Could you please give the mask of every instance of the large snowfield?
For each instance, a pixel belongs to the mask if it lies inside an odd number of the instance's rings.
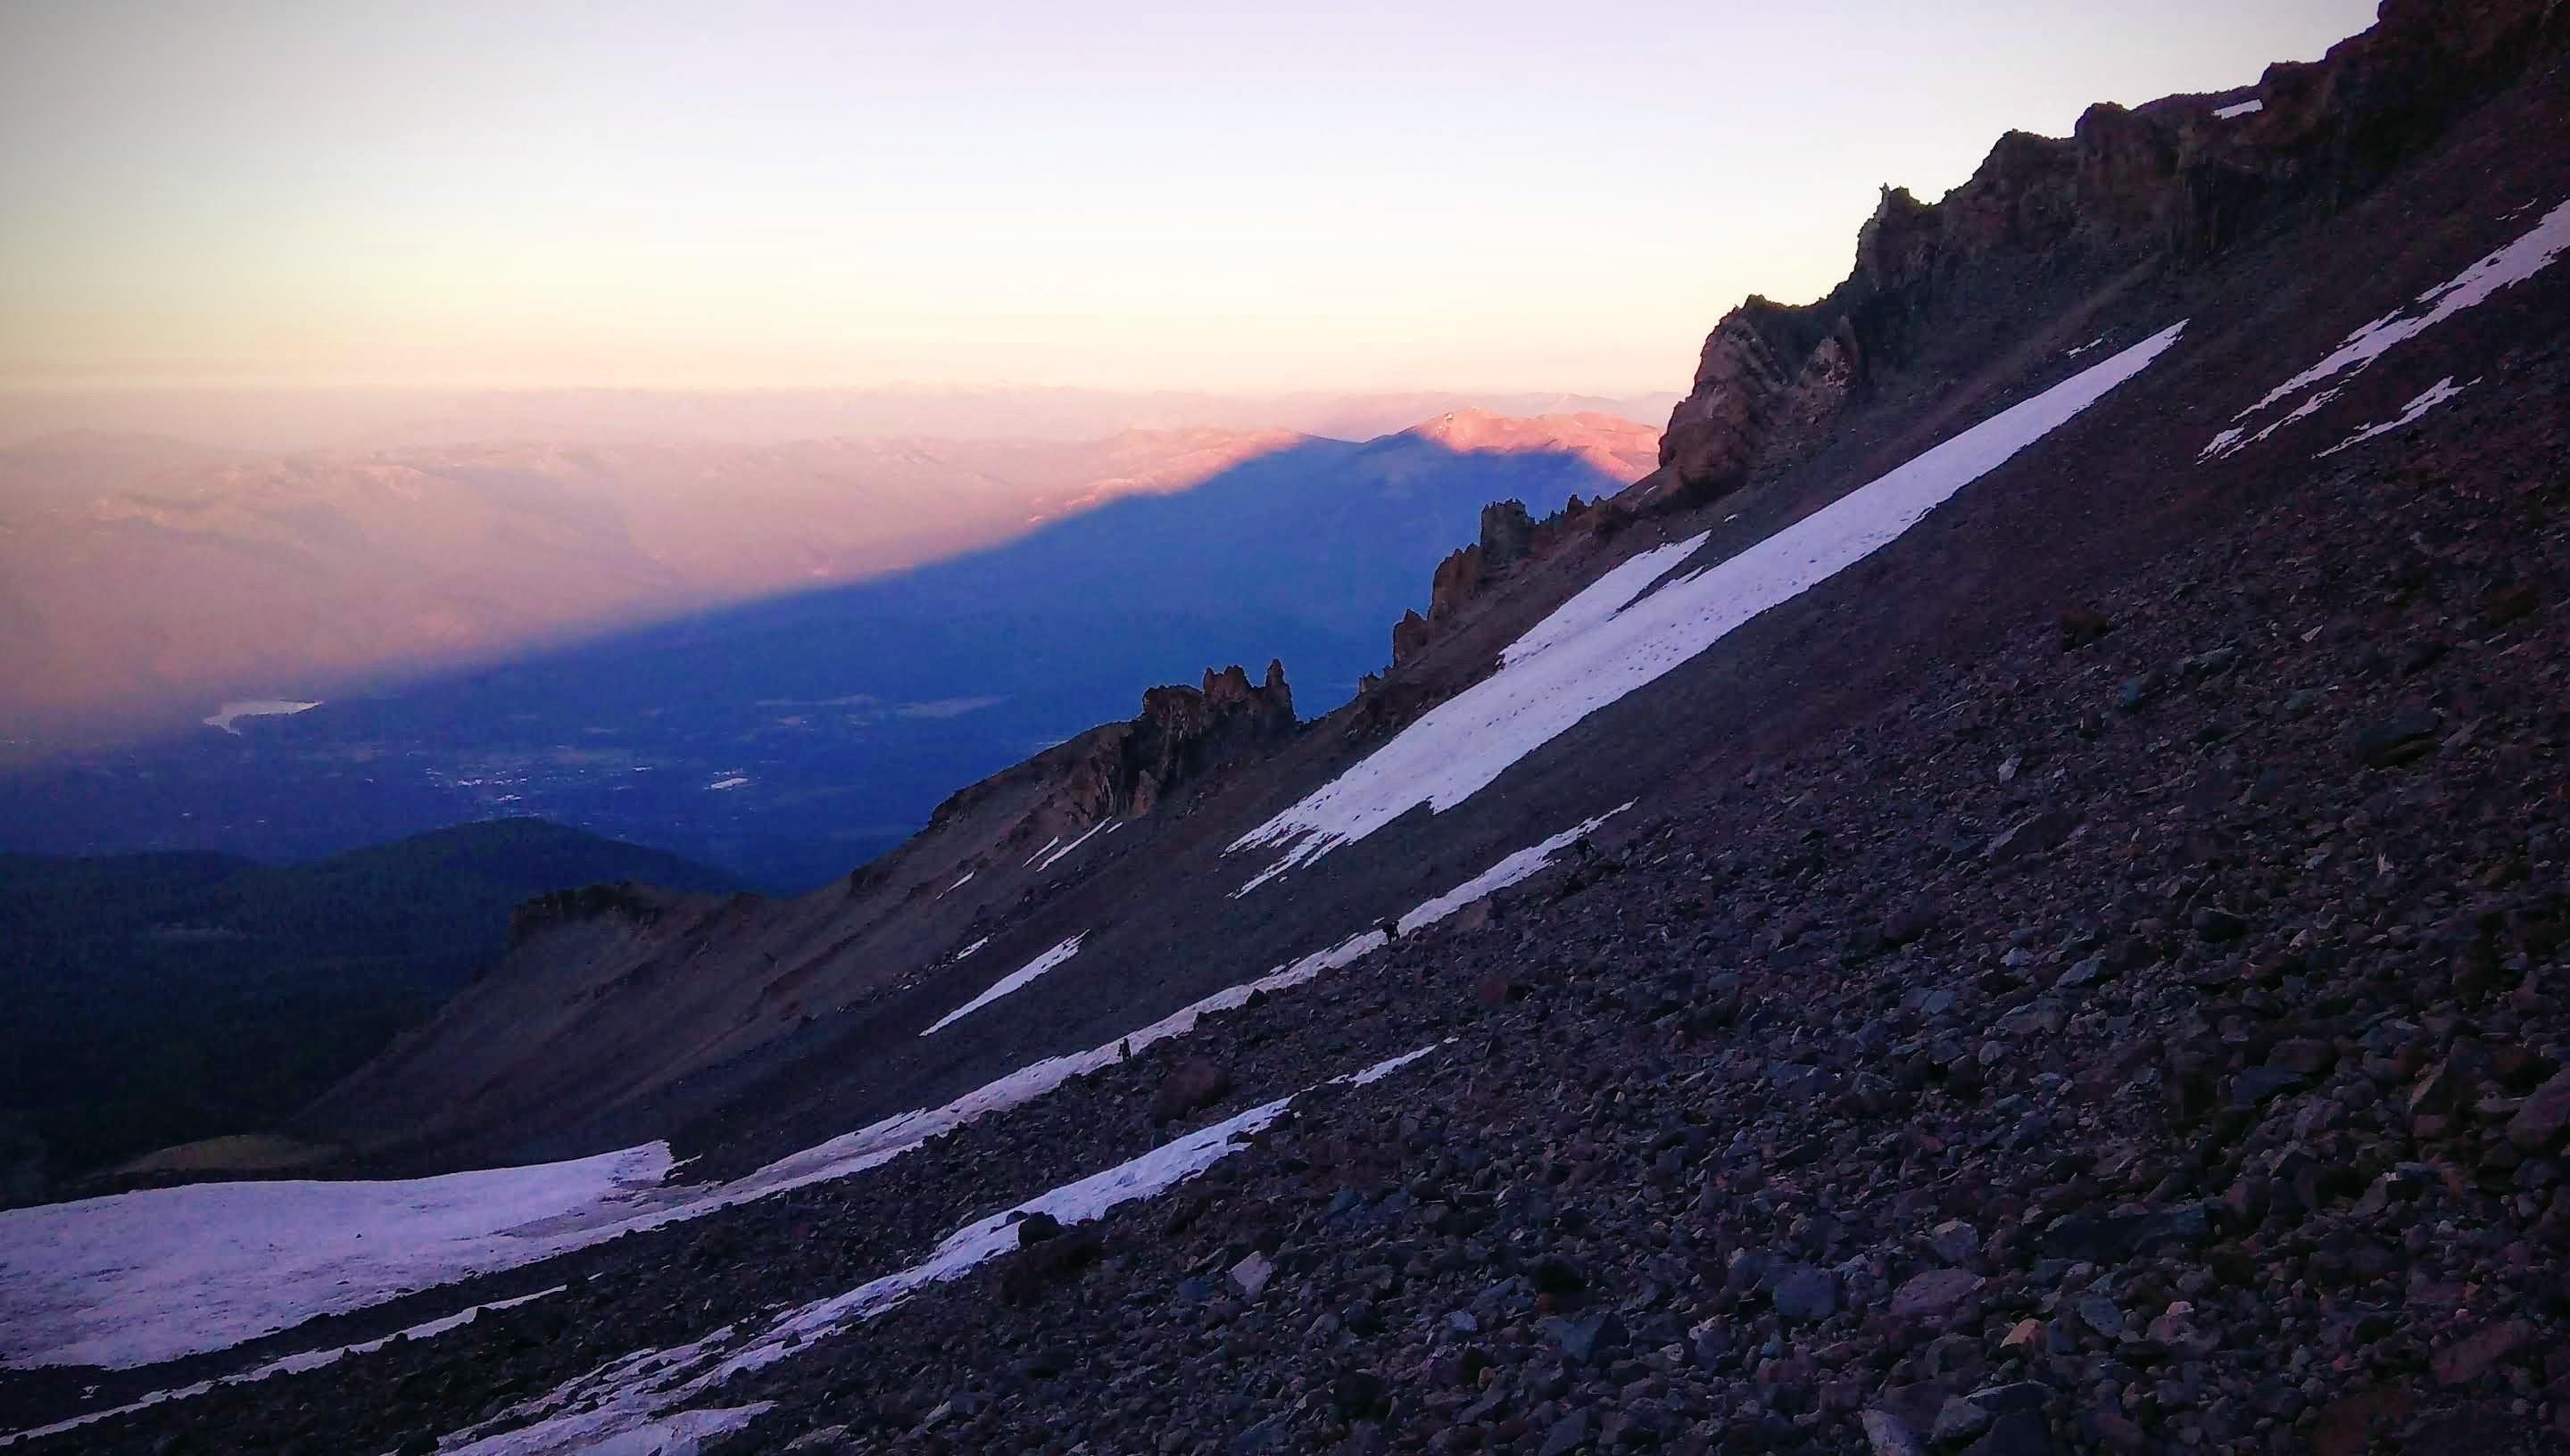
[[[228,1347],[321,1314],[342,1312],[593,1243],[595,1231],[652,1198],[671,1161],[665,1145],[655,1144],[576,1161],[392,1182],[283,1181],[196,1185],[0,1213],[0,1353],[11,1367],[68,1363],[128,1367]]]
[[[1598,711],[1666,675],[1764,611],[1799,595],[1896,540],[1958,491],[2035,443],[2145,368],[2179,339],[2182,321],[1923,453],[1829,506],[1723,561],[1636,596],[1679,558],[1676,546],[1663,547],[1598,579],[1505,649],[1500,670],[1434,709],[1347,772],[1236,841],[1231,850],[1280,849],[1283,855],[1242,887],[1252,891],[1344,845],[1367,838],[1415,808],[1451,809],[1487,787],[1513,765]]]

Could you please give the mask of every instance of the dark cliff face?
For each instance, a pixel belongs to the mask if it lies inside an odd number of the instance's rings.
[[[2308,209],[2339,209],[2378,182],[2411,146],[2566,43],[2570,13],[2558,0],[2484,0],[2459,5],[2387,0],[2377,25],[2317,62],[2271,66],[2252,95],[2168,98],[2134,110],[2106,104],[2089,108],[2067,140],[2006,134],[1969,181],[1933,204],[1889,187],[1859,236],[1852,276],[1816,304],[1786,307],[1754,296],[1723,318],[1708,338],[1688,397],[1675,408],[1661,445],[1662,471],[1619,503],[1640,508],[1698,503],[1743,488],[1757,473],[1807,456],[1839,418],[1945,321],[1990,310],[1992,295],[2053,275],[2094,276],[2139,264],[2193,266],[2275,219]]]
[[[1206,672],[1200,691],[1178,686],[1157,687],[1145,692],[1142,715],[1124,726],[1112,744],[1112,756],[1098,755],[1093,778],[1107,813],[1150,814],[1175,790],[1207,780],[1227,765],[1293,735],[1296,723],[1291,693],[1280,661],[1271,660],[1262,683],[1253,686],[1241,666]]]

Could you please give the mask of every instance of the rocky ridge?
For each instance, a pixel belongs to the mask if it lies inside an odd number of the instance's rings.
[[[2562,44],[2570,22],[2550,0],[2487,0],[2459,6],[2388,0],[2377,25],[2314,63],[2272,66],[2253,91],[2216,97],[2174,97],[2132,110],[2102,103],[2083,114],[2068,140],[2008,133],[1968,181],[1934,204],[1889,186],[1859,235],[1853,274],[1823,300],[1795,307],[1754,296],[1723,318],[1707,339],[1689,396],[1674,409],[1660,446],[1661,471],[1625,503],[1643,509],[1722,496],[1809,456],[1843,413],[1943,331],[1989,325],[1996,303],[2029,269],[2083,288],[2128,268],[2181,266],[2218,252],[2281,215],[2339,207],[2370,186],[2461,110],[2511,82]]]
[[[1014,906],[1053,889],[1046,875],[1100,832],[1183,812],[1191,797],[1296,735],[1298,724],[1282,662],[1271,661],[1257,684],[1237,665],[1205,672],[1201,687],[1151,687],[1133,720],[1101,726],[950,796],[910,845],[799,901],[678,895],[637,886],[596,886],[549,895],[522,907],[513,920],[510,957],[297,1118],[301,1131],[357,1150],[363,1166],[380,1169],[553,1134],[573,1119],[604,1120],[813,1025],[823,1013],[868,1004],[919,984],[918,965],[950,957],[956,928],[987,941]]]

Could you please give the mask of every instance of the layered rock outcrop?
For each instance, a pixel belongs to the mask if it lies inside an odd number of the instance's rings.
[[[1818,303],[1790,307],[1754,296],[1723,318],[1708,337],[1688,396],[1674,410],[1660,446],[1661,471],[1619,500],[1638,509],[1674,509],[1719,497],[1806,456],[1884,371],[1902,368],[1944,316],[1989,311],[1992,297],[2026,276],[2088,273],[2155,260],[2179,267],[2220,251],[2266,220],[2304,207],[2338,208],[2371,185],[2422,136],[2565,45],[2570,11],[2555,0],[2490,0],[2458,5],[2386,0],[2378,26],[2315,62],[2272,66],[2252,93],[2168,98],[2133,110],[2101,103],[2084,113],[2068,139],[2004,135],[1969,181],[1932,204],[1891,187],[1860,232],[1852,275]]]
[[[1499,579],[1523,561],[1549,555],[1567,542],[1586,538],[1598,520],[1599,505],[1573,496],[1557,514],[1536,522],[1521,501],[1507,500],[1484,507],[1478,541],[1447,555],[1433,574],[1430,611],[1424,618],[1414,609],[1395,624],[1392,634],[1393,663],[1396,667],[1414,658]]]
[[[1031,780],[1036,790],[1033,807],[1019,818],[1009,842],[1042,844],[1048,836],[1079,834],[1110,816],[1146,816],[1165,806],[1174,792],[1208,782],[1226,767],[1292,736],[1297,726],[1291,690],[1280,661],[1271,660],[1261,681],[1253,683],[1241,665],[1207,670],[1199,687],[1168,685],[1147,689],[1135,719],[1098,727],[949,797],[931,816],[930,831],[952,825],[1003,795],[1024,792]]]
[[[1112,762],[1103,751],[1092,759],[1096,771],[1091,780],[1106,812],[1149,815],[1171,791],[1203,779],[1234,760],[1292,735],[1297,721],[1281,661],[1271,659],[1262,682],[1254,686],[1239,665],[1206,672],[1200,690],[1172,685],[1146,690],[1141,715],[1110,734]]]

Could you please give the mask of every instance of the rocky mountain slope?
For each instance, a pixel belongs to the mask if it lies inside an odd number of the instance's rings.
[[[20,1425],[52,1424],[228,1374],[258,1374],[39,1437],[88,1449],[1165,1451],[2538,1452],[2570,1446],[2559,1154],[2570,1131],[2570,1023],[2561,1009],[2566,633],[2553,598],[2570,546],[2570,22],[2543,0],[2401,5],[2317,67],[2137,111],[2200,132],[2301,108],[2322,124],[2231,152],[2270,180],[2218,237],[2129,230],[2106,192],[2029,184],[2013,140],[1962,193],[2020,220],[2072,209],[2043,246],[1945,254],[1879,316],[1825,428],[1719,370],[1676,420],[1740,416],[1730,475],[1692,473],[1683,439],[1660,474],[1577,516],[1494,511],[1433,627],[1354,703],[1285,737],[1261,731],[1148,813],[1101,793],[1044,838],[951,891],[994,898],[939,910],[918,844],[824,904],[755,910],[767,939],[702,931],[656,959],[610,948],[585,984],[597,1002],[717,993],[783,946],[838,983],[883,985],[579,1129],[490,1127],[570,1152],[658,1132],[674,1146],[439,1183],[440,1223],[370,1212],[368,1245],[212,1270],[155,1231],[229,1194],[0,1219]],[[574,954],[629,933],[603,904],[537,926],[514,969],[551,1006]],[[897,912],[935,959],[835,952],[833,934]],[[1112,776],[1055,763],[965,820],[1022,824],[1054,785]],[[1843,312],[1804,341],[1758,332],[1789,392]]]

